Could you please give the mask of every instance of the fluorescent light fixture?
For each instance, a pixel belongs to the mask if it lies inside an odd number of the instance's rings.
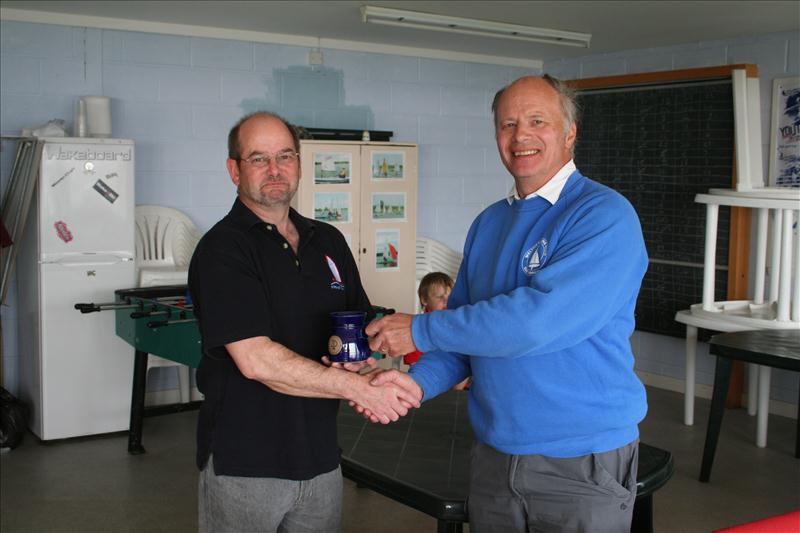
[[[362,15],[362,21],[393,26],[458,33],[472,35],[519,40],[588,48],[591,38],[591,34],[525,26],[521,25],[442,15],[365,5],[361,7]]]

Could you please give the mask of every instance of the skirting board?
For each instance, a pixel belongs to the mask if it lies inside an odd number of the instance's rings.
[[[640,371],[635,371],[642,382],[646,385],[676,392],[684,394],[685,384],[684,380]],[[770,399],[769,413],[793,419],[797,419],[797,406],[791,403]],[[710,400],[712,396],[713,386],[698,383],[695,385],[696,397],[702,398]],[[747,397],[745,392],[742,397],[742,404],[747,405]]]

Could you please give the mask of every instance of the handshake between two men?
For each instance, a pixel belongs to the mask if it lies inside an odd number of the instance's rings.
[[[395,370],[377,370],[375,359],[370,358],[357,363],[331,363],[324,357],[325,362],[336,368],[341,368],[353,372],[358,372],[368,367],[372,370],[362,374],[371,386],[366,388],[358,387],[349,403],[351,407],[374,423],[388,424],[406,415],[411,408],[420,407],[423,394],[422,389],[409,374]],[[396,313],[372,321],[366,328],[370,349],[386,356],[395,357],[402,356],[416,350],[411,333],[412,314]]]

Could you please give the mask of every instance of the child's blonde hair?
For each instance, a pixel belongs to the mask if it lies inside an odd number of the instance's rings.
[[[450,277],[450,276],[443,272],[432,272],[425,275],[421,281],[418,290],[418,295],[420,300],[427,297],[431,287],[439,285],[449,289],[452,289],[454,285],[454,281]]]

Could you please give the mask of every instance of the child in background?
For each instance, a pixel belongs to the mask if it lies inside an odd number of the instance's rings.
[[[442,272],[432,272],[425,275],[422,279],[419,285],[418,294],[423,313],[446,309],[448,299],[454,285],[453,280],[446,274]],[[408,365],[412,365],[416,363],[423,354],[419,350],[405,355],[403,358],[403,362]],[[469,383],[469,377],[454,388],[461,390],[467,388]]]

